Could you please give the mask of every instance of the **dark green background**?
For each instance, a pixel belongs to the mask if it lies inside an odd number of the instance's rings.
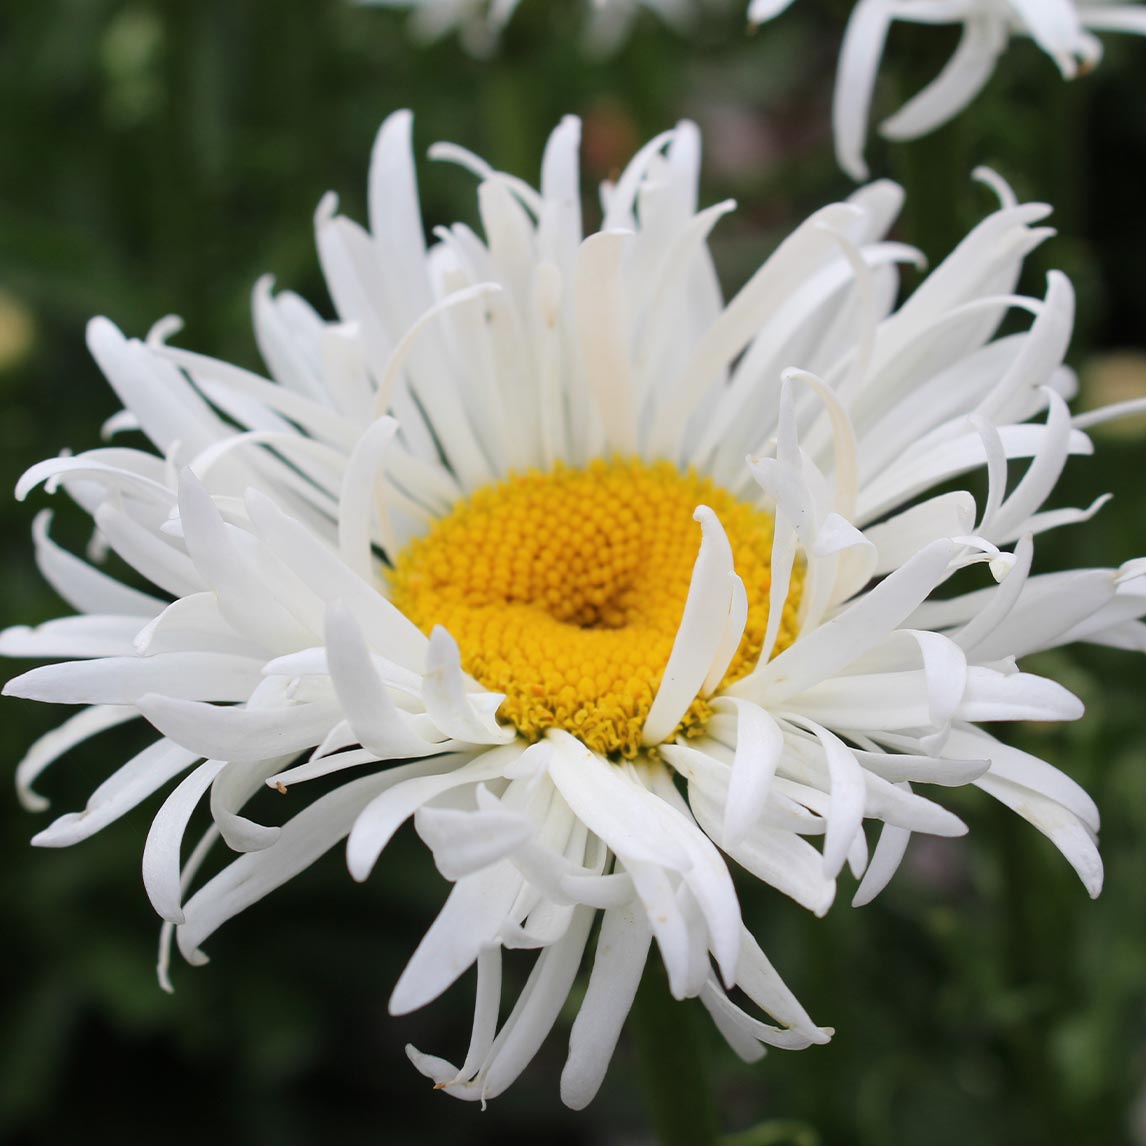
[[[310,216],[322,192],[336,188],[347,212],[361,218],[371,135],[389,110],[414,107],[418,148],[450,138],[533,180],[547,131],[570,110],[586,116],[586,188],[612,171],[640,141],[686,114],[701,120],[708,147],[703,200],[735,195],[743,206],[715,240],[726,285],[734,288],[798,218],[849,188],[832,161],[826,119],[844,3],[803,0],[783,19],[747,38],[739,0],[684,42],[646,16],[634,41],[610,62],[588,63],[577,53],[578,2],[526,0],[495,63],[469,61],[453,43],[418,50],[391,13],[299,0],[0,0],[0,490],[40,457],[96,445],[98,424],[116,405],[82,345],[85,319],[104,312],[133,335],[169,311],[186,317],[185,345],[254,365],[248,291],[264,270],[328,309],[312,248]],[[10,791],[0,799],[0,913],[4,969],[0,1024],[0,1140],[32,1145],[86,1141],[262,1144],[456,1142],[638,1143],[649,1139],[633,1053],[624,1042],[597,1103],[576,1116],[557,1097],[564,1028],[510,1092],[484,1112],[437,1094],[404,1060],[403,1043],[454,1057],[468,1040],[469,983],[420,1014],[391,1020],[384,1002],[445,890],[414,836],[401,835],[366,887],[350,882],[338,852],[212,938],[208,968],[175,967],[176,995],[161,994],[152,975],[157,925],[141,888],[138,859],[154,801],[74,850],[32,851],[26,841],[47,819],[22,813]],[[745,1067],[700,1023],[725,1130],[782,1119],[760,1142],[888,1146],[988,1144],[1098,1146],[1146,1142],[1146,677],[1140,660],[1092,649],[1043,662],[1088,702],[1086,721],[1060,730],[1013,729],[1013,735],[1087,784],[1102,809],[1107,891],[1093,904],[1045,839],[973,790],[947,800],[973,826],[969,840],[915,842],[897,882],[872,908],[852,911],[850,876],[829,919],[817,921],[777,895],[743,881],[746,919],[815,1018],[839,1030],[831,1045]],[[974,110],[927,141],[894,150],[873,143],[874,171],[904,180],[913,198],[898,235],[937,259],[991,203],[966,177],[977,162],[992,163],[1025,195],[1055,202],[1062,236],[1032,258],[1028,290],[1054,265],[1075,278],[1081,310],[1071,362],[1081,368],[1110,348],[1144,346],[1146,221],[1141,208],[1146,135],[1146,43],[1112,39],[1099,73],[1068,87],[1030,43],[1018,43]],[[1096,522],[1040,544],[1039,566],[1116,563],[1146,550],[1143,437],[1103,438],[1099,458],[1076,462],[1055,503],[1081,505],[1108,488],[1119,496]],[[29,525],[35,508],[0,499],[3,624],[48,619],[61,609],[32,568]],[[42,781],[57,811],[74,809],[132,748],[131,732],[73,753]],[[887,111],[952,48],[946,31],[896,33],[877,103]],[[428,162],[420,169],[427,224],[474,215],[471,178]],[[5,774],[61,711],[5,700],[0,727]],[[59,499],[57,534],[82,547],[84,522]],[[1127,376],[1146,391],[1141,362]]]

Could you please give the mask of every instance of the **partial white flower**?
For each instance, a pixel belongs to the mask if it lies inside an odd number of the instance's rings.
[[[962,26],[960,44],[938,76],[879,126],[885,138],[901,141],[915,139],[939,128],[966,108],[987,84],[1012,36],[1027,35],[1054,60],[1066,80],[1086,73],[1099,63],[1103,48],[1095,32],[1146,33],[1146,5],[1136,0],[857,0],[845,30],[833,100],[833,131],[838,162],[857,182],[869,178],[864,152],[873,95],[889,32],[894,22]],[[431,41],[456,32],[469,52],[482,57],[495,51],[501,33],[521,0],[356,0],[360,3],[411,9],[411,28],[416,39]],[[698,0],[588,0],[592,12],[586,31],[586,46],[604,55],[623,44],[641,7],[647,7],[680,31],[685,32],[696,15]],[[794,0],[749,0],[748,23],[758,26],[784,13]]]
[[[466,50],[476,56],[487,56],[496,49],[503,29],[519,6],[521,0],[355,0],[359,4],[409,9],[411,32],[415,39],[430,43],[456,32]],[[585,0],[589,11],[585,35],[585,47],[594,53],[607,54],[619,48],[628,36],[634,21],[642,8],[647,8],[673,27],[684,31],[694,17],[698,0]],[[722,0],[701,0],[710,4]]]
[[[584,236],[578,190],[579,122],[565,119],[546,146],[539,191],[449,144],[430,152],[476,175],[482,236],[460,223],[424,242],[406,112],[383,125],[371,163],[369,231],[340,215],[331,196],[317,209],[317,244],[338,320],[261,281],[254,292],[254,330],[271,378],[168,344],[179,324],[165,320],[141,343],[99,318],[89,329],[90,348],[125,407],[105,429],[143,431],[157,452],[114,445],[34,465],[17,490],[64,488],[96,521],[92,564],[54,545],[43,514],[34,529],[40,569],[79,615],[0,634],[0,653],[63,660],[10,680],[6,694],[85,707],[31,749],[16,774],[22,800],[41,809],[36,777],[75,744],[142,714],[159,738],[34,840],[57,847],[83,840],[177,778],[155,816],[144,851],[144,884],[164,923],[161,975],[170,939],[195,964],[213,931],[345,839],[351,875],[367,879],[394,832],[410,818],[452,891],[393,990],[394,1013],[421,1007],[477,966],[473,1038],[460,1065],[410,1050],[416,1067],[453,1095],[484,1101],[513,1083],[554,1025],[601,916],[592,973],[571,1036],[561,1096],[580,1108],[598,1089],[654,940],[676,998],[699,997],[743,1058],[828,1040],[787,989],[744,924],[725,856],[818,914],[828,909],[845,865],[860,880],[853,902],[868,902],[894,874],[912,832],[958,836],[965,825],[915,786],[976,784],[1047,834],[1098,894],[1097,808],[1070,778],[982,730],[993,721],[1078,719],[1083,705],[1060,685],[1019,669],[1019,657],[1075,640],[1145,648],[1146,565],[1032,575],[1033,536],[1097,511],[1041,508],[1068,457],[1092,447],[1066,408],[1075,380],[1062,363],[1073,323],[1070,282],[1055,272],[1042,299],[1014,293],[1024,257],[1047,236],[1045,205],[1019,203],[990,175],[1002,202],[897,310],[897,264],[919,256],[885,237],[902,203],[898,187],[879,182],[813,215],[725,304],[708,254],[707,235],[733,203],[697,209],[698,131],[686,123],[651,140],[602,194],[602,230]],[[537,950],[532,976],[507,1018],[500,1015],[502,950]],[[278,789],[291,816],[281,826],[252,820],[245,805],[262,786]],[[110,549],[152,584],[137,590],[97,568]],[[184,854],[186,826],[206,799],[212,827]],[[239,854],[204,882],[198,870],[218,842]],[[950,483],[973,470],[988,476],[982,503]],[[1034,316],[1029,330],[997,337],[1000,322],[1014,309]],[[775,1022],[751,1015],[725,994],[733,985]],[[307,782],[320,776],[336,786],[306,804]],[[882,824],[870,853],[866,824]]]
[[[1101,59],[1102,45],[1094,33],[1107,31],[1146,34],[1146,5],[1125,0],[858,0],[849,20],[842,47],[833,103],[833,126],[838,162],[855,180],[867,179],[868,171],[863,155],[873,92],[889,29],[895,21],[932,25],[962,25],[962,39],[940,74],[879,127],[882,134],[892,140],[909,140],[925,135],[952,119],[973,101],[994,73],[996,63],[1013,35],[1027,35],[1055,61],[1066,80],[1092,69]],[[788,5],[769,0],[754,0],[749,9],[750,21],[768,20]]]

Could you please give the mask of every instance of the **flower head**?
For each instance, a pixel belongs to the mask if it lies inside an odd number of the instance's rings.
[[[788,991],[745,925],[725,856],[818,914],[828,909],[845,865],[861,880],[853,902],[868,902],[892,877],[912,832],[961,835],[963,823],[912,786],[976,784],[1051,836],[1094,895],[1102,884],[1094,803],[1060,771],[989,736],[981,723],[1078,718],[1083,706],[1059,684],[1019,669],[1017,657],[1077,639],[1142,648],[1146,567],[1031,575],[1034,535],[1083,521],[1099,508],[1041,510],[1068,456],[1091,448],[1066,406],[1075,382],[1062,363],[1073,319],[1070,282],[1054,273],[1042,300],[1013,294],[1024,256],[1046,237],[1044,205],[1021,205],[990,175],[1002,203],[897,310],[898,265],[918,254],[884,238],[903,196],[882,182],[813,215],[725,304],[708,254],[707,235],[732,203],[697,209],[698,132],[687,122],[649,142],[602,195],[603,227],[585,237],[578,192],[578,122],[567,118],[548,141],[539,191],[451,145],[432,150],[476,174],[483,238],[460,223],[423,240],[406,113],[384,124],[372,158],[369,232],[321,203],[316,239],[338,320],[261,281],[254,294],[254,327],[271,379],[169,344],[171,321],[138,343],[100,319],[88,331],[91,349],[125,406],[107,430],[141,429],[156,451],[111,446],[38,464],[18,487],[63,487],[93,516],[98,538],[155,586],[141,592],[56,547],[40,517],[35,542],[42,572],[81,615],[0,634],[1,653],[66,659],[10,680],[7,694],[87,706],[33,748],[17,772],[24,802],[43,807],[34,778],[74,743],[142,715],[159,738],[35,840],[50,847],[82,840],[181,775],[157,812],[144,851],[144,883],[170,938],[193,964],[213,931],[345,839],[351,875],[365,880],[397,829],[410,818],[453,890],[393,990],[392,1011],[420,1008],[477,965],[474,1035],[461,1066],[411,1050],[414,1065],[453,1095],[485,1100],[513,1083],[556,1022],[600,914],[592,976],[572,1031],[561,1095],[580,1107],[597,1091],[654,940],[676,997],[699,996],[736,1052],[752,1060],[768,1045],[798,1048],[829,1038]],[[502,949],[538,951],[527,988],[499,1028]],[[280,825],[253,821],[244,806],[262,785],[278,789],[292,814]],[[208,799],[213,824],[184,859],[180,847],[193,810]],[[935,488],[985,469],[986,497]],[[996,337],[1001,320],[1016,306],[1035,316],[1028,331]],[[238,855],[203,882],[197,872],[219,841]],[[776,1021],[764,1022],[728,998],[733,985]],[[333,790],[307,803],[307,781],[335,777]],[[883,823],[870,855],[864,822]]]

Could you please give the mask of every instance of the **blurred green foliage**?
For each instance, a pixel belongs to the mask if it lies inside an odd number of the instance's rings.
[[[451,41],[421,49],[408,42],[400,15],[327,0],[1,0],[0,14],[0,488],[41,456],[93,445],[115,402],[83,348],[83,321],[102,312],[136,335],[169,311],[186,318],[185,344],[254,366],[247,297],[263,271],[327,307],[311,244],[309,214],[328,187],[360,218],[371,135],[388,110],[414,107],[419,145],[450,138],[531,179],[548,131],[566,111],[586,116],[586,189],[615,169],[640,141],[685,115],[699,119],[706,136],[705,201],[735,194],[743,207],[717,234],[717,260],[732,289],[802,214],[849,189],[832,162],[827,127],[833,63],[847,3],[807,0],[754,36],[744,36],[741,4],[708,18],[686,42],[645,14],[634,41],[609,61],[585,61],[577,49],[577,0],[525,2],[494,63],[468,60]],[[25,841],[43,823],[0,799],[0,911],[5,935],[0,1047],[0,1140],[38,1145],[90,1140],[265,1144],[453,1142],[639,1143],[650,1140],[631,1047],[624,1042],[598,1102],[574,1116],[557,1101],[563,1039],[554,1037],[521,1081],[485,1113],[436,1094],[406,1063],[402,1044],[458,1054],[469,1033],[467,984],[424,1012],[396,1020],[384,1014],[388,992],[445,891],[415,838],[401,836],[369,885],[352,885],[337,853],[213,938],[209,968],[175,967],[176,994],[162,995],[152,974],[157,926],[139,883],[139,854],[153,804],[71,851],[31,851]],[[915,841],[901,876],[872,908],[851,911],[847,885],[830,917],[818,922],[775,894],[743,880],[746,918],[813,1016],[839,1030],[831,1045],[745,1067],[699,1022],[721,1123],[738,1144],[1107,1146],[1146,1143],[1146,677],[1140,660],[1086,649],[1047,665],[1087,700],[1088,718],[1074,727],[1013,733],[1088,786],[1103,810],[1107,889],[1093,904],[1048,842],[977,792],[951,793],[949,802],[973,827],[969,841]],[[966,176],[977,162],[991,163],[1025,195],[1056,202],[1062,236],[1032,258],[1030,289],[1050,265],[1069,270],[1080,292],[1076,365],[1113,346],[1143,347],[1146,226],[1138,178],[1146,151],[1146,45],[1113,41],[1099,73],[1069,88],[1031,45],[1018,44],[975,109],[927,141],[896,149],[872,142],[873,170],[904,180],[912,197],[898,235],[938,259],[991,202]],[[1109,487],[1120,494],[1095,522],[1040,545],[1039,565],[1116,563],[1142,551],[1146,508],[1142,438],[1104,442],[1099,458],[1077,462],[1057,498],[1080,505]],[[30,508],[3,499],[1,624],[46,620],[61,608],[31,566]],[[104,736],[57,766],[42,783],[57,810],[74,809],[132,748],[132,733]],[[945,31],[895,32],[877,103],[889,109],[951,50]],[[421,179],[427,224],[474,215],[470,177],[426,164]],[[5,701],[0,743],[9,768],[59,711]],[[78,548],[86,541],[81,517],[59,503],[57,532]]]

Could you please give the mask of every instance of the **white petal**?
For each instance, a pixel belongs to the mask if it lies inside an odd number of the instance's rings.
[[[225,707],[149,693],[139,699],[138,706],[142,715],[173,740],[207,758],[241,761],[254,761],[295,753],[318,744],[336,721],[336,711],[332,705],[311,703],[279,708],[250,709],[245,707]]]
[[[358,817],[348,839],[347,856],[348,867],[353,878],[363,880],[368,876],[378,857],[400,826],[424,804],[451,789],[496,778],[504,774],[505,768],[521,755],[521,746],[511,745],[504,748],[488,751],[463,764],[464,757],[441,757],[443,769],[453,760],[454,767],[443,775],[427,776],[392,788],[367,806]]]
[[[33,743],[17,766],[15,777],[18,799],[28,811],[44,811],[49,805],[49,801],[34,791],[32,785],[42,772],[57,759],[72,748],[99,733],[139,716],[134,706],[96,706],[82,710],[42,736]]]
[[[402,665],[421,672],[428,642],[424,634],[402,614],[368,581],[357,576],[326,547],[315,544],[315,539],[301,524],[282,512],[270,498],[253,489],[247,492],[246,501],[255,528],[270,550],[324,603],[342,601],[363,629],[369,646]]]
[[[203,962],[205,958],[198,950],[200,944],[225,922],[311,866],[315,860],[345,836],[362,806],[388,787],[447,765],[435,760],[400,766],[344,784],[313,802],[284,824],[276,843],[264,850],[242,854],[204,885],[184,905],[186,922],[176,930],[180,949],[191,962]]]
[[[216,776],[226,765],[223,761],[208,760],[183,779],[166,799],[154,818],[148,833],[143,855],[143,882],[150,901],[158,914],[164,919],[178,924],[183,922],[180,850],[189,820]]]
[[[866,796],[863,772],[854,754],[837,736],[814,722],[805,723],[820,743],[828,768],[830,780],[830,798],[824,848],[824,861],[825,875],[833,880],[842,869],[854,840],[862,825]]]
[[[730,688],[729,693],[751,698],[765,693],[770,699],[792,697],[817,681],[828,679],[845,668],[894,629],[948,574],[949,565],[959,548],[953,541],[934,541],[853,604],[814,631],[804,635],[773,660]]]
[[[955,787],[970,783],[990,767],[988,758],[951,759],[915,754],[908,751],[890,753],[867,751],[857,751],[857,756],[866,771],[892,783],[912,781]],[[890,736],[884,738],[890,745],[895,746],[896,737]]]
[[[204,587],[203,581],[191,560],[165,537],[146,527],[125,511],[110,502],[105,502],[95,512],[95,522],[108,543],[126,562],[160,588],[175,596],[183,596],[201,591]]]
[[[1075,57],[1082,32],[1077,6],[1069,0],[1008,0],[1026,29],[1044,51],[1054,58],[1067,78],[1074,76],[1076,69]]]
[[[532,837],[535,826],[528,817],[506,809],[470,811],[422,806],[417,812],[415,821],[418,834],[433,852],[435,864],[444,878],[453,881],[482,870],[516,851]]]
[[[521,889],[522,878],[511,865],[503,861],[474,874],[462,877],[453,887],[443,908],[418,946],[395,986],[389,1002],[390,1014],[405,1014],[424,1005],[442,993],[473,964],[483,946],[493,941]]]
[[[964,697],[968,672],[966,656],[958,644],[947,637],[933,632],[918,630],[905,630],[917,641],[922,655],[929,699],[931,724],[942,725],[949,721]]]
[[[771,784],[783,750],[784,740],[779,726],[767,711],[748,701],[729,698],[717,703],[718,712],[723,704],[733,707],[737,717],[737,732],[736,751],[730,775],[724,821],[724,842],[731,846],[742,839],[761,814],[767,801]]]
[[[812,1043],[826,1043],[830,1034],[826,1029],[816,1026],[804,1008],[776,971],[751,933],[743,927],[741,937],[741,948],[737,984],[751,1000],[783,1024],[799,1032]]]
[[[999,741],[982,730],[967,725],[953,729],[944,751],[953,753],[970,751],[990,757],[990,774],[1030,789],[1066,807],[1096,834],[1100,825],[1099,809],[1087,792],[1072,778],[1043,760]]]
[[[238,701],[246,699],[260,680],[259,663],[246,658],[212,653],[189,652],[163,654],[147,657],[107,657],[92,661],[78,661],[42,666],[11,679],[4,687],[3,694],[28,699],[70,704],[78,703],[123,705],[137,703],[143,695],[158,689],[171,697],[192,700]]]
[[[620,232],[603,232],[590,237],[579,247],[574,284],[577,325],[584,356],[587,382],[597,402],[605,432],[607,449],[618,454],[629,455],[637,452],[637,436],[634,382],[632,376],[625,294],[622,282],[622,260],[627,234]]]
[[[1080,719],[1084,711],[1082,701],[1056,682],[1028,673],[1002,673],[983,667],[975,666],[968,669],[967,688],[956,714],[962,719],[976,722],[1002,720],[1058,721]]]
[[[594,913],[587,909],[579,909],[574,915],[573,922],[562,941],[546,949],[538,959],[524,989],[477,1075],[470,1083],[451,1082],[449,1075],[442,1079],[452,1095],[463,1099],[484,1101],[501,1093],[518,1077],[534,1056],[555,1022],[569,992],[581,960]]]
[[[819,916],[826,914],[835,896],[835,882],[825,876],[823,857],[812,845],[789,830],[779,830],[759,824],[738,844],[728,847],[728,854],[745,869]],[[719,830],[722,810],[707,800],[690,785],[690,802],[699,821],[711,835]]]
[[[63,815],[34,837],[32,842],[37,846],[56,847],[69,846],[89,837],[133,808],[176,775],[185,770],[197,759],[197,755],[161,739],[144,750],[118,769],[94,791],[83,812]]]
[[[341,489],[339,519],[339,550],[346,565],[363,580],[370,580],[376,575],[375,562],[371,548],[376,513],[378,509],[378,488],[387,450],[391,446],[398,429],[398,422],[392,417],[384,416],[371,423],[360,437],[348,459]]]
[[[826,726],[879,733],[927,726],[930,714],[925,675],[920,671],[865,674],[850,674],[836,677],[813,686],[802,693],[793,707],[803,716]]]
[[[632,1005],[646,962],[651,939],[651,934],[644,912],[629,907],[605,912],[588,987],[570,1034],[569,1054],[561,1076],[561,1098],[566,1105],[576,1110],[584,1109],[595,1096],[604,1078],[624,1022]]]
[[[772,19],[780,14],[790,6],[792,0],[751,0],[748,11],[748,18],[751,24],[759,24]]]
[[[436,747],[407,725],[407,717],[397,707],[384,686],[355,618],[345,607],[337,604],[328,608],[326,622],[326,656],[331,679],[347,718],[361,745],[381,759],[424,756]]]
[[[852,899],[852,907],[860,907],[870,903],[888,883],[898,869],[905,853],[912,832],[886,823],[882,830],[866,872]]]
[[[276,773],[291,759],[290,755],[252,761],[232,762],[215,777],[211,788],[210,805],[211,815],[225,842],[232,850],[244,852],[262,850],[275,842],[281,831],[280,827],[263,825],[237,813],[255,793],[262,788],[267,777]]]
[[[266,652],[254,641],[235,630],[220,612],[216,595],[210,592],[198,592],[191,595],[178,598],[139,630],[134,642],[134,651],[141,656],[152,656],[164,653],[207,652],[232,654],[262,660]]]
[[[371,232],[380,249],[380,263],[408,295],[410,309],[416,313],[424,309],[430,299],[424,264],[425,249],[411,141],[413,116],[407,109],[389,115],[378,132],[371,158],[369,185],[369,209]]]
[[[436,626],[432,632],[426,657],[426,669],[422,689],[422,699],[428,713],[444,734],[458,740],[481,744],[507,744],[517,735],[512,728],[499,725],[494,712],[502,697],[496,697],[497,703],[482,709],[478,704],[478,700],[492,699],[495,694],[483,693],[470,694],[466,690],[466,678],[461,670],[460,653],[455,639],[441,626]]]
[[[968,833],[967,825],[955,815],[939,805],[912,792],[907,784],[892,784],[871,773],[865,773],[864,778],[867,790],[865,806],[865,817],[881,819],[886,823],[916,832],[948,837],[957,837]]]
[[[709,697],[721,684],[739,648],[747,622],[748,610],[748,598],[742,579],[734,573],[730,578],[731,598],[720,641],[707,676],[702,685],[700,693],[702,697]]]
[[[700,548],[694,567],[684,611],[662,679],[642,730],[642,743],[654,746],[667,738],[700,692],[721,646],[724,629],[733,598],[733,561],[731,547],[716,514],[706,506],[699,506],[693,515],[703,529]]]
[[[142,429],[160,450],[165,452],[175,440],[180,440],[196,451],[223,428],[217,418],[179,372],[153,354],[150,347],[124,337],[115,325],[105,318],[94,318],[88,324],[87,335],[88,348],[124,405],[138,417]]]
[[[828,1027],[818,1031],[814,1039],[802,1031],[774,1027],[753,1018],[726,997],[714,980],[709,980],[701,999],[714,1018],[719,1014],[745,1034],[764,1044],[789,1049],[805,1049],[814,1042],[826,1043],[833,1032]]]
[[[248,416],[268,410],[276,411],[319,439],[347,451],[353,446],[354,437],[353,430],[337,412],[290,390],[233,365],[196,353],[168,346],[153,347],[153,353],[186,369],[214,402],[227,402],[230,414],[246,424],[240,414],[245,412]]]
[[[258,567],[240,550],[234,528],[227,525],[209,493],[189,470],[184,470],[180,478],[179,501],[180,518],[189,554],[208,586],[216,593],[221,612],[238,631],[249,635],[268,649],[279,651],[291,646],[304,646],[310,642],[307,632],[275,596],[273,583],[268,585],[266,569]]]
[[[887,139],[910,140],[929,133],[956,116],[979,94],[993,73],[998,55],[1006,45],[1006,31],[997,20],[988,16],[981,19],[970,19],[965,22],[960,43],[938,77],[881,124],[880,131]]]
[[[570,266],[582,234],[578,155],[581,138],[581,122],[576,116],[565,116],[547,140],[543,156],[541,174],[542,205],[538,231],[539,246],[544,254],[562,267]]]
[[[50,538],[48,532],[52,516],[46,509],[37,515],[32,525],[37,566],[47,582],[67,603],[80,612],[119,615],[136,615],[145,619],[157,615],[165,605],[163,601],[122,584],[59,547]]]
[[[15,626],[0,632],[0,656],[29,658],[131,656],[134,652],[134,638],[145,622],[138,616],[122,617],[97,615],[60,618],[34,627]]]
[[[878,550],[878,559],[874,574],[888,573],[901,566],[928,544],[939,539],[969,535],[972,531],[975,519],[975,499],[965,491],[954,491],[933,497],[865,530],[865,536]]]
[[[598,757],[566,733],[552,734],[554,750],[549,769],[550,777],[575,814],[618,855],[628,859],[680,871],[690,864],[686,854],[677,842],[657,831],[650,806],[657,798],[625,780],[616,766]]]
[[[842,44],[834,92],[833,121],[837,159],[844,171],[858,181],[867,178],[868,170],[862,156],[872,95],[891,17],[892,5],[886,0],[859,0],[850,16]]]
[[[974,783],[1010,808],[1049,838],[1073,867],[1092,898],[1100,894],[1103,882],[1103,864],[1092,834],[1074,813],[1059,803],[1028,788],[988,773]]]

